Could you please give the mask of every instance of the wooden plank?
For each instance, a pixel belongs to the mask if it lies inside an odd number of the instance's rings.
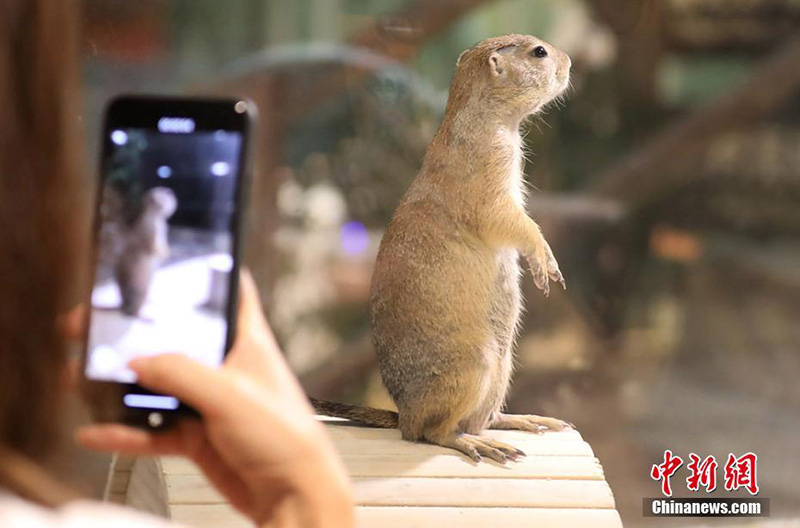
[[[622,528],[622,523],[616,510],[541,508],[437,508],[403,507],[379,507],[369,506],[356,508],[356,527],[361,528],[438,528],[445,524],[462,528],[484,528],[488,526],[502,526],[506,528],[529,528],[533,526],[544,526],[548,528]],[[178,505],[172,507],[172,520],[180,524],[205,528],[227,528],[252,527],[252,522],[229,506],[222,504],[192,506]]]
[[[437,526],[444,522],[466,527],[538,525],[552,527],[592,526],[601,528],[621,526],[611,491],[604,479],[602,467],[577,431],[536,435],[513,431],[488,431],[487,435],[527,451],[530,455],[518,462],[504,466],[488,460],[476,465],[451,449],[402,441],[398,431],[345,425],[326,419],[327,428],[353,480],[357,509],[358,526],[387,528]],[[209,484],[194,464],[182,458],[164,457],[160,461],[170,505],[171,518],[179,523],[207,528],[249,526],[249,522],[233,510]]]
[[[112,459],[112,465],[115,471],[131,471],[136,461],[137,457],[135,456],[123,455],[115,454]]]
[[[500,526],[504,528],[526,528],[535,527],[558,528],[622,528],[622,522],[616,510],[600,509],[539,509],[517,508],[469,508],[387,507],[364,507],[356,509],[356,527],[361,528],[426,528],[448,526],[463,528],[484,528],[494,526]]]
[[[197,465],[187,458],[175,456],[165,456],[160,458],[163,474],[167,477],[173,475],[185,475],[200,474],[201,471]]]
[[[364,453],[376,455],[395,455],[412,452],[428,455],[435,455],[439,454],[456,456],[466,461],[466,457],[451,449],[422,443],[410,443],[401,440],[399,431],[386,429],[363,428],[348,426],[328,426],[327,430],[338,451],[342,456]],[[579,456],[594,456],[591,447],[582,440],[578,432],[574,431],[536,435],[517,431],[486,431],[485,435],[523,450],[528,455]]]
[[[383,507],[358,507],[356,511],[356,527],[361,528],[439,528],[445,524],[462,528],[484,528],[492,526],[501,526],[505,528],[529,528],[533,526],[552,528],[622,528],[622,523],[616,510],[600,509],[541,509],[517,508]],[[188,526],[208,528],[252,528],[252,522],[227,505],[219,505],[174,505],[171,510],[171,518],[174,522]]]
[[[329,434],[344,437],[354,437],[368,439],[383,439],[390,438],[396,440],[401,440],[400,430],[360,426],[348,422],[336,421],[326,417],[323,421]],[[550,431],[539,434],[520,431],[498,430],[487,430],[483,434],[505,441],[533,439],[540,441],[583,441],[578,430],[570,430],[559,432]]]
[[[485,460],[480,464],[474,464],[452,454],[428,455],[414,452],[390,456],[367,453],[347,455],[342,457],[350,477],[379,477],[484,478],[542,478],[596,480],[604,480],[603,468],[595,457],[584,456],[530,456],[513,463],[502,465],[490,460]],[[176,457],[163,457],[162,462],[162,470],[166,476],[200,474],[199,468],[189,460]]]
[[[121,494],[125,495],[127,492],[132,471],[128,470],[121,470],[119,471],[114,471],[111,478],[107,483],[106,488],[104,492],[107,497],[116,496]]]
[[[158,459],[149,457],[137,457],[133,467],[127,491],[126,502],[131,507],[166,517],[168,513],[168,498],[165,487],[164,480],[159,461]]]
[[[208,482],[204,475],[200,474],[181,474],[179,475],[165,475],[164,478],[170,505],[193,504],[222,504],[227,503],[226,499]]]
[[[171,505],[170,510],[170,519],[175,523],[189,527],[216,528],[253,528],[253,522],[238,512],[228,504],[215,504],[213,505]]]
[[[356,502],[363,506],[422,506],[564,508],[615,508],[614,497],[605,481],[489,479],[373,478],[353,479]]]
[[[113,503],[124,504],[127,494],[132,471],[136,458],[132,456],[122,456],[115,454],[112,458],[107,481],[103,494],[104,500]]]
[[[460,457],[447,454],[431,456],[415,453],[390,456],[366,454],[362,455],[346,455],[342,458],[349,475],[354,478],[363,477],[397,477],[464,478],[559,479],[604,480],[603,469],[596,458],[585,456],[531,456],[503,465],[487,459],[480,464],[474,464],[466,461]]]
[[[353,481],[356,502],[360,505],[355,512],[359,528],[441,527],[442,522],[465,528],[490,526],[519,527],[526,526],[620,528],[621,524],[611,491],[604,479],[602,466],[577,431],[539,435],[510,431],[489,431],[487,435],[526,450],[530,456],[504,466],[488,460],[476,465],[454,451],[436,446],[401,441],[398,431],[340,425],[325,419],[328,429]],[[117,475],[121,482],[130,474],[127,501],[153,512],[162,500],[171,519],[183,525],[207,528],[250,527],[252,522],[235,511],[207,481],[197,466],[182,457],[164,457],[157,460],[142,458],[132,468],[123,465]],[[117,497],[121,490],[119,485],[109,485],[109,495]]]
[[[450,457],[460,460],[466,464],[475,464],[471,460],[458,451],[438,446],[421,443],[411,444],[391,439],[366,439],[354,441],[335,439],[334,444],[340,455],[344,456],[368,453],[375,455],[394,456],[405,454],[411,452],[421,455],[430,456],[441,455]],[[528,456],[574,456],[593,457],[594,455],[589,445],[583,442],[535,442],[514,441],[506,442],[516,448],[523,450]]]
[[[421,444],[411,445],[405,449],[392,449],[390,445],[371,443],[359,451],[356,446],[346,447],[336,446],[351,476],[362,477],[396,476],[401,477],[460,477],[483,478],[529,478],[600,479],[604,478],[603,468],[595,457],[580,445],[555,446],[550,449],[543,445],[541,449],[532,449],[528,446],[523,447],[529,455],[516,462],[510,462],[504,466],[485,458],[479,465],[453,450]],[[199,474],[200,470],[189,460],[175,457],[165,457],[161,459],[164,475],[188,475]]]
[[[104,496],[103,501],[116,504],[126,504],[127,497],[127,493],[109,493]]]
[[[592,480],[525,479],[403,478],[354,478],[353,482],[356,501],[359,505],[374,506],[443,506],[561,508],[614,508],[614,500],[610,489],[604,481]],[[165,478],[170,505],[191,504],[223,504],[225,500],[206,480],[202,475],[173,475]]]

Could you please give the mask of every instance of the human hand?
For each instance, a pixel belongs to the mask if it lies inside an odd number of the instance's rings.
[[[193,460],[234,507],[260,525],[350,527],[353,522],[352,497],[346,473],[322,426],[315,419],[311,408],[299,384],[283,358],[263,315],[254,282],[248,273],[242,273],[236,342],[220,369],[209,368],[180,354],[167,354],[133,360],[128,366],[137,373],[139,384],[156,392],[173,395],[194,408],[202,415],[202,421],[186,420],[167,432],[153,433],[118,424],[102,424],[83,427],[77,434],[78,443],[93,449],[139,455],[183,455]]]

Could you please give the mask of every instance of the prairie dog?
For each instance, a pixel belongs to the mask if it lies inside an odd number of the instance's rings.
[[[169,254],[167,221],[177,209],[177,200],[172,190],[162,187],[156,187],[147,191],[143,198],[143,208],[138,218],[133,225],[123,231],[123,247],[115,268],[115,275],[122,299],[121,309],[126,315],[137,316],[146,299],[153,276],[161,263]]]
[[[384,427],[399,427],[405,440],[429,442],[461,451],[477,462],[485,455],[501,463],[525,454],[518,449],[480,435],[485,428],[518,429],[537,433],[544,428],[560,430],[569,426],[560,420],[532,415],[507,415],[502,412],[513,369],[513,350],[521,309],[519,255],[528,262],[536,286],[548,295],[550,279],[564,283],[558,264],[538,225],[526,214],[523,175],[523,148],[519,130],[522,121],[562,94],[568,85],[571,62],[567,54],[532,36],[510,35],[488,39],[461,54],[457,63],[443,120],[427,151],[420,172],[401,201],[381,242],[372,281],[370,310],[373,335],[381,376],[399,412],[313,401],[319,412]]]

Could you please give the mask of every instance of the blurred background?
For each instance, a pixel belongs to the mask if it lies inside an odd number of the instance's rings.
[[[659,496],[659,484],[649,478],[650,465],[660,462],[666,447],[688,460],[688,454],[715,455],[722,466],[728,453],[757,452],[760,496],[772,498],[772,518],[800,518],[800,121],[800,2],[793,0],[139,0],[83,0],[82,39],[88,160],[97,162],[102,107],[118,93],[213,94],[248,96],[258,105],[260,118],[253,144],[253,186],[246,241],[246,261],[260,285],[268,315],[289,360],[311,396],[390,407],[376,371],[367,314],[371,269],[384,226],[418,169],[444,109],[449,82],[459,53],[484,38],[514,32],[536,34],[573,57],[573,86],[563,107],[553,107],[528,125],[530,210],[555,250],[570,289],[543,297],[526,274],[523,285],[528,307],[517,351],[519,366],[508,405],[510,411],[551,415],[574,422],[603,464],[626,526],[643,526],[641,498]],[[101,474],[99,459],[80,458],[84,474]],[[91,163],[86,176],[87,197],[94,193],[97,170]],[[686,494],[683,472],[673,486]],[[669,526],[668,518],[649,522]]]

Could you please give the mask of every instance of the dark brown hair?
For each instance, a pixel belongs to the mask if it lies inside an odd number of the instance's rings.
[[[0,443],[0,485],[26,498],[50,505],[58,504],[66,495],[39,468],[52,454],[58,437],[60,409],[59,395],[64,389],[65,345],[57,330],[56,317],[65,310],[77,260],[79,228],[78,158],[81,154],[78,125],[77,2],[66,0],[0,0]]]

